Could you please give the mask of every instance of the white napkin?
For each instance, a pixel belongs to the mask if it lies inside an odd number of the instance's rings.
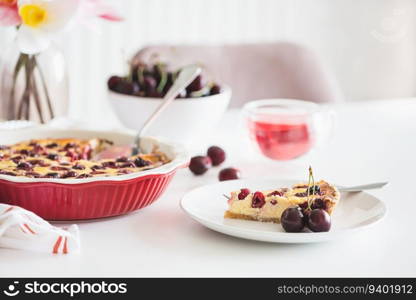
[[[80,249],[80,243],[78,225],[72,225],[67,228],[59,228],[52,225],[35,214],[17,206],[13,206],[4,204],[0,204],[0,247],[50,253],[57,254],[77,253]]]

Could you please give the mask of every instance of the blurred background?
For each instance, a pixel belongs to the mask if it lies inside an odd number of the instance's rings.
[[[347,101],[416,96],[416,21],[415,16],[416,0],[367,0],[361,1],[339,0],[178,0],[109,0],[126,19],[122,22],[113,25],[101,21],[96,28],[102,33],[98,35],[84,29],[74,30],[59,39],[56,44],[64,50],[69,70],[70,86],[70,115],[82,118],[90,115],[93,110],[107,114],[111,111],[107,101],[106,79],[112,74],[125,73],[127,69],[127,60],[142,46],[156,44],[206,44],[210,45],[286,41],[290,41],[302,44],[315,51],[335,76]],[[13,30],[1,29],[0,34],[0,56],[9,40],[13,39]]]

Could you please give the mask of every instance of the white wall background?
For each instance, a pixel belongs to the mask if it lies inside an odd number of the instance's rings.
[[[124,71],[126,59],[143,45],[162,43],[188,43],[207,44],[253,42],[288,40],[305,44],[316,51],[334,71],[348,100],[376,99],[381,98],[416,96],[416,21],[415,17],[416,1],[408,0],[224,0],[109,0],[125,16],[125,21],[119,24],[100,22],[102,35],[83,29],[75,30],[56,41],[66,54],[70,75],[71,101],[71,114],[81,117],[91,116],[93,109],[104,112],[109,110],[106,100],[106,79],[111,74]],[[0,32],[0,53],[13,35],[2,28]]]

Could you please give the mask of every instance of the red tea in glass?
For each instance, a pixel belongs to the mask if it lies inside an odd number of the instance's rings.
[[[310,151],[316,145],[317,132],[322,139],[330,131],[326,130],[332,128],[332,120],[326,112],[317,104],[305,101],[288,99],[272,99],[270,100],[262,100],[250,102],[245,105],[243,110],[247,119],[248,126],[251,139],[262,154],[267,157],[274,160],[288,160],[296,158]]]
[[[268,157],[275,160],[289,160],[300,156],[308,152],[312,146],[312,139],[308,124],[307,123],[291,124],[282,122],[262,121],[255,121],[249,120],[249,128],[251,136],[256,141],[261,152]]]

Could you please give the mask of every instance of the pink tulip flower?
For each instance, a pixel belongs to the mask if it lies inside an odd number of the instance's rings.
[[[20,24],[21,23],[21,19],[18,12],[17,0],[0,0],[0,26],[16,26]]]

